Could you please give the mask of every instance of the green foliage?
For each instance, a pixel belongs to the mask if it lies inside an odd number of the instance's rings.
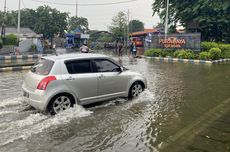
[[[36,17],[37,17],[34,28],[34,31],[38,33],[42,33],[45,39],[46,38],[53,38],[55,33],[64,33],[64,31],[67,27],[67,20],[68,14],[66,13],[62,13],[55,9],[53,9],[48,6],[41,6],[37,8],[36,13]]]
[[[111,35],[101,35],[97,40],[100,42],[112,42],[112,38],[113,39]]]
[[[56,9],[52,9],[51,7],[47,6],[41,6],[36,9],[37,10],[29,9],[22,9],[21,12],[21,27],[28,27],[30,28],[37,33],[42,34],[43,34],[44,38],[53,38],[53,37],[55,33],[60,33],[60,34],[64,33],[64,30],[67,29],[67,23],[68,13],[62,13],[60,12]],[[16,11],[10,11],[6,13],[6,18],[3,17],[3,12],[0,12],[0,25],[4,22],[7,28],[8,27],[17,27],[17,20],[18,12]]]
[[[185,59],[194,59],[207,60],[211,59],[212,60],[217,60],[221,58],[230,58],[230,44],[219,44],[211,42],[205,42],[203,46],[207,49],[210,48],[208,51],[200,52],[193,52],[189,50],[176,50],[175,52],[171,50],[152,49],[146,50],[144,54],[145,56],[156,57],[160,57],[158,56],[165,57],[171,57]],[[218,46],[213,48],[212,48],[213,46]]]
[[[170,50],[163,50],[161,56],[164,57],[173,57],[174,51]]]
[[[132,20],[129,22],[129,26],[128,24],[130,32],[132,32],[143,31],[144,29],[144,23],[138,20]]]
[[[210,56],[209,52],[203,52],[199,53],[199,59],[202,60],[207,60],[211,57]]]
[[[21,27],[27,27],[32,29],[33,31],[34,29],[36,24],[34,23],[36,23],[38,18],[37,19],[37,14],[36,10],[30,9],[22,9],[20,13],[21,13],[21,17],[20,24]],[[17,14],[17,12],[14,13]],[[17,20],[18,19],[14,20],[17,21]]]
[[[109,27],[110,31],[113,35],[113,39],[116,40],[123,40],[124,38],[124,30],[128,29],[127,28],[127,17],[125,13],[124,12],[120,12],[115,16],[113,17],[111,26]]]
[[[230,1],[228,0],[224,0],[220,1],[216,0],[208,1],[210,0],[170,0],[169,15],[169,24],[172,24],[180,22],[183,26],[185,26],[187,31],[192,31],[190,32],[196,31],[201,32],[202,36],[202,40],[210,41],[214,41],[218,42],[223,41],[230,43],[230,35],[229,37],[230,29],[229,27],[230,23]],[[152,5],[153,11],[153,15],[157,13],[163,21],[165,20],[166,12],[166,1],[160,0],[155,0]]]
[[[5,45],[17,45],[18,44],[17,41],[17,36],[12,34],[8,35],[6,35],[5,41]]]
[[[175,57],[183,59],[194,59],[195,57],[194,53],[190,51],[186,50],[179,50],[174,53],[174,57]]]
[[[144,54],[146,56],[154,57],[158,57],[162,55],[162,50],[160,49],[148,49],[150,50],[146,50]]]
[[[37,46],[34,44],[32,44],[30,50],[30,51],[35,52],[37,51]]]
[[[90,41],[95,42],[99,41],[100,42],[112,42],[113,41],[113,37],[112,34],[106,31],[98,31],[94,30],[96,31],[89,31],[90,37]]]
[[[178,50],[174,52],[173,57],[177,57],[179,54],[181,50]]]
[[[221,50],[218,48],[213,48],[209,50],[210,58],[210,59],[215,60],[217,60],[221,58]]]
[[[73,16],[75,17],[71,17],[68,22],[69,29],[68,27],[68,29],[69,31],[74,30],[77,28],[81,30],[83,32],[88,32],[89,28],[88,27],[88,19],[83,17],[79,17]]]
[[[1,49],[3,45],[3,41],[0,37],[0,47]]]
[[[202,50],[207,51],[208,51],[213,48],[219,48],[221,51],[222,52],[221,55],[223,58],[230,58],[230,44],[225,44],[219,43],[219,44],[215,42],[202,42],[201,44]]]
[[[226,58],[230,58],[230,44],[219,44],[219,48],[220,48],[222,53],[222,57]]]
[[[171,25],[168,30],[168,33],[172,33],[172,34],[177,32],[176,27],[176,25]]]
[[[201,45],[202,50],[207,51],[208,51],[212,48],[214,48],[218,47],[218,43],[214,42],[202,42]]]

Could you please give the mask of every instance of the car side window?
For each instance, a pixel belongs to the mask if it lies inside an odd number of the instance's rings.
[[[91,73],[93,72],[92,63],[91,65],[91,60],[76,60],[72,61],[68,61],[65,63],[68,71],[71,74],[80,74],[87,73]]]
[[[98,72],[119,72],[119,68],[120,70],[119,66],[112,62],[106,59],[96,59],[95,61],[94,59],[96,67]]]

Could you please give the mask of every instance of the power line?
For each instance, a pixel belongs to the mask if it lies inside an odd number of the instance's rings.
[[[83,4],[78,4],[78,6],[94,6],[109,5],[113,5],[125,3],[131,3],[129,2],[139,1],[137,0],[127,0],[125,1],[114,2],[106,3],[91,3],[85,4],[87,3]],[[75,7],[76,4],[71,3],[73,4],[67,3],[61,3],[51,2],[40,0],[33,0],[31,1],[37,2],[51,4],[60,5],[64,5],[73,6],[74,5]]]
[[[22,0],[23,7],[26,8],[24,1],[25,0]]]

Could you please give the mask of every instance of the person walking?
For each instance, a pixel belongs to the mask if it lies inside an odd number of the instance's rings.
[[[130,52],[132,57],[136,57],[136,55],[137,49],[134,41],[132,41],[130,45]]]
[[[134,41],[133,43],[133,48],[132,53],[133,51],[133,57],[135,58],[136,57],[137,49]]]
[[[134,42],[132,40],[130,43],[129,49],[130,47],[130,56],[133,56],[133,52]]]
[[[83,53],[89,53],[89,49],[87,45],[87,44],[84,43],[80,48],[80,52]]]
[[[119,43],[118,48],[118,56],[121,57],[122,57],[122,51],[123,47],[122,43]]]

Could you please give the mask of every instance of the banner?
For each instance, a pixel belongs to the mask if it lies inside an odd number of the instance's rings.
[[[172,49],[189,49],[195,51],[200,51],[201,47],[201,34],[199,33],[185,33],[181,34],[168,34],[166,38],[165,35],[161,34],[152,34],[152,40],[150,46],[152,48]]]

